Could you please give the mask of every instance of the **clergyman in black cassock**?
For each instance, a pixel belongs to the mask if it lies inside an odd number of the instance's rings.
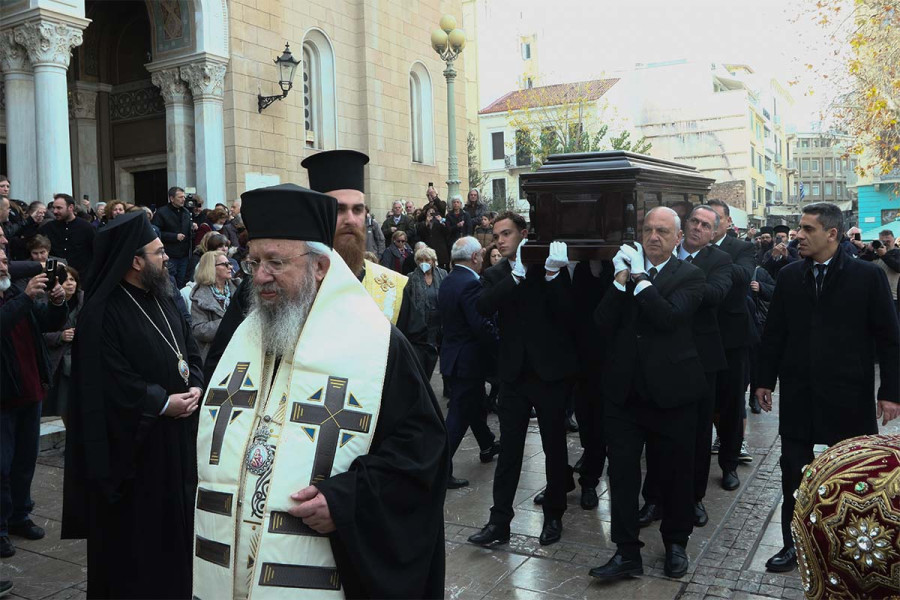
[[[166,255],[143,213],[120,217],[96,235],[93,270],[89,275],[85,305],[79,317],[73,352],[73,384],[68,414],[62,537],[88,539],[88,598],[190,598],[194,493],[196,489],[196,407],[203,385],[201,356],[188,326],[167,292],[156,294],[124,280],[136,262],[145,268],[153,260],[164,278],[169,281],[161,262]],[[178,415],[166,416],[182,406]],[[185,398],[195,396],[191,407]]]

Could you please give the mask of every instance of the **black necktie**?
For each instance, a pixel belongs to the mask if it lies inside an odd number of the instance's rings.
[[[688,255],[685,260],[685,262],[692,263],[694,258],[693,255]]]
[[[648,275],[651,282],[654,280],[658,273],[658,271],[655,267],[651,267],[648,272]]]
[[[817,296],[821,295],[823,285],[824,281],[825,273],[827,266],[823,264],[815,264],[816,274],[815,279]]]

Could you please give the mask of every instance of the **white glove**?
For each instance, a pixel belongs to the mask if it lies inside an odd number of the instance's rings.
[[[616,275],[622,271],[626,271],[630,268],[628,264],[627,255],[620,249],[618,253],[614,256],[612,261],[614,266],[614,274]]]
[[[641,244],[635,241],[635,250],[631,264],[631,273],[632,277],[637,276],[642,274],[646,274],[644,252]]]
[[[560,268],[564,267],[568,264],[567,245],[563,242],[553,241],[550,245],[549,255],[545,261],[545,270],[552,273],[558,272]]]
[[[527,238],[523,238],[517,248],[516,255],[516,265],[512,271],[513,275],[518,278],[526,278],[526,270],[524,265],[521,259],[521,250],[523,246],[527,243]]]

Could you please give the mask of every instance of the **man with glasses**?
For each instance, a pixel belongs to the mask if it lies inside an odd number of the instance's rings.
[[[197,499],[193,597],[226,599],[277,595],[289,599],[332,593],[334,597],[429,598],[444,594],[443,506],[449,461],[446,433],[437,404],[408,341],[385,317],[333,247],[338,208],[335,198],[290,184],[244,192],[243,214],[249,235],[249,255],[241,267],[252,276],[249,314],[234,334],[215,371],[200,413],[197,453],[199,480]]]
[[[95,242],[96,277],[89,282],[74,341],[67,435],[62,537],[88,539],[88,596],[110,598],[158,598],[191,597],[192,518],[196,483],[196,413],[204,385],[199,350],[188,325],[172,298],[172,286],[165,268],[168,253],[143,212],[123,214],[98,232]]]

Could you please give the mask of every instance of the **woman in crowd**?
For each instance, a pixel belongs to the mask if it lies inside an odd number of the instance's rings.
[[[81,287],[79,274],[73,267],[65,266],[67,279],[60,283],[65,293],[65,301],[68,308],[68,316],[62,328],[58,331],[43,334],[49,353],[50,376],[53,383],[44,402],[42,412],[44,416],[62,416],[65,424],[65,419],[69,386],[71,378],[71,356],[72,342],[74,338],[76,321],[83,302],[83,291]]]
[[[386,248],[381,257],[380,264],[385,267],[406,275],[415,268],[412,248],[408,245],[408,237],[406,231],[398,230],[392,234],[391,245]]]
[[[449,243],[452,244],[456,240],[467,235],[470,229],[470,216],[462,208],[462,203],[460,199],[454,198],[451,204],[451,209],[447,214],[446,221],[449,234]]]
[[[434,250],[437,256],[437,265],[445,270],[449,270],[450,256],[449,250],[450,246],[450,235],[444,219],[440,215],[434,207],[429,207],[426,212],[424,221],[417,224],[418,240],[425,243]]]
[[[499,250],[498,246],[493,242],[484,249],[484,259],[482,263],[482,273],[492,266],[498,263],[502,259],[502,255]]]
[[[222,252],[210,251],[201,256],[195,275],[195,283],[190,295],[190,303],[192,332],[200,347],[201,355],[204,361],[221,321],[236,289],[232,279],[232,269],[227,257]]]
[[[430,380],[436,365],[441,335],[440,313],[438,307],[438,295],[441,283],[448,273],[437,265],[437,255],[433,249],[427,247],[416,251],[415,256],[416,269],[409,275],[410,298],[411,302],[409,326],[407,336],[425,370],[426,376]]]
[[[104,223],[107,223],[126,212],[126,205],[122,202],[117,200],[113,200],[108,202],[105,208],[104,215]]]
[[[209,231],[220,232],[229,218],[227,211],[218,207],[211,211],[208,211],[206,220],[199,225],[194,236],[194,243],[198,245],[200,241]]]

